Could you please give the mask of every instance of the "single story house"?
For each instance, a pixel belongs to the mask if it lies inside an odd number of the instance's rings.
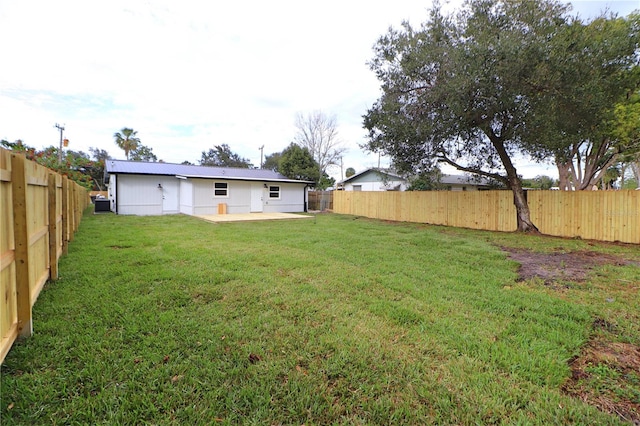
[[[378,168],[370,168],[353,175],[337,183],[338,188],[348,191],[405,191],[409,185],[407,179],[398,175],[394,172],[388,169]]]
[[[146,162],[107,160],[105,164],[105,177],[108,182],[108,196],[111,211],[118,214],[133,215],[155,215],[183,213],[189,215],[205,215],[222,213],[281,212],[304,212],[307,208],[307,188],[312,182],[290,179],[271,170],[224,167],[210,167],[159,162]]]
[[[389,169],[377,168],[370,168],[353,175],[337,183],[338,188],[347,191],[404,191],[411,185],[407,178],[400,176],[395,172]],[[491,189],[492,187],[489,181],[485,178],[471,177],[464,175],[452,175],[442,174],[440,180],[440,186],[443,190],[458,191],[470,191]]]

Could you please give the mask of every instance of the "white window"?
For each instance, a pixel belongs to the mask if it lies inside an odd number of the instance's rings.
[[[269,199],[280,199],[280,186],[269,186]]]
[[[214,198],[228,198],[228,183],[226,182],[214,182]]]
[[[362,191],[362,185],[353,185],[353,191]]]

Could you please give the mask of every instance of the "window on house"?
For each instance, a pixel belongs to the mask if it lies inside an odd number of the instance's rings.
[[[353,185],[353,191],[362,191],[362,185]]]
[[[214,182],[214,197],[217,197],[224,198],[228,197],[228,183],[226,182]]]
[[[269,199],[280,199],[280,186],[269,186]]]

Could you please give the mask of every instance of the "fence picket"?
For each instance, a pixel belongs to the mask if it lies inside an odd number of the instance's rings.
[[[516,230],[517,222],[512,193],[508,191],[479,191],[457,192],[453,191],[376,192],[333,191],[334,213],[349,214],[388,220],[403,221],[507,232]],[[528,191],[528,199],[532,220],[543,234],[564,237],[579,238],[640,244],[640,191],[625,190],[621,191]]]
[[[58,260],[66,249],[66,244],[78,227],[82,213],[89,203],[88,191],[76,184],[38,164],[28,160],[21,154],[0,149],[0,293],[4,296],[0,301],[0,363],[2,363],[14,342],[20,336],[27,337],[33,334],[32,308],[47,279],[55,280],[58,275]]]

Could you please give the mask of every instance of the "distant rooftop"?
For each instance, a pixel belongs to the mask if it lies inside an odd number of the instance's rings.
[[[469,184],[479,186],[487,186],[491,185],[490,180],[484,177],[469,175],[457,175],[441,174],[439,182],[443,184],[455,185],[460,184],[460,185]],[[374,172],[387,177],[394,181],[401,180],[408,181],[407,177],[402,177],[399,173],[392,169],[389,169],[372,167],[361,171],[341,181],[337,182],[337,184],[341,185],[367,173]]]
[[[306,183],[311,183],[304,181],[290,179],[283,175],[271,170],[227,167],[213,167],[167,163],[161,162],[145,162],[114,160],[108,159],[105,163],[107,173],[112,174],[135,174],[152,175],[179,176],[191,178],[223,179],[246,180],[275,181]]]

